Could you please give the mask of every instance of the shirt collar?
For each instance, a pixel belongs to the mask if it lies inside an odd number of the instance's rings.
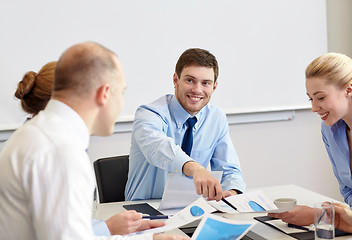
[[[89,144],[89,135],[90,137],[89,131],[85,123],[79,114],[70,107],[64,103],[58,100],[52,99],[48,102],[48,103],[45,109],[46,112],[51,112],[57,114],[65,120],[71,126],[73,130],[76,134],[85,149],[87,149]]]
[[[191,115],[181,106],[177,99],[175,95],[173,95],[170,101],[170,107],[175,111],[172,111],[172,115],[173,115],[175,119],[177,124],[177,128],[181,128],[185,123]],[[197,117],[197,122],[195,125],[195,129],[197,129],[197,126],[201,119],[203,115],[204,109],[208,106],[204,106],[195,116]]]
[[[345,131],[346,123],[341,119],[339,120],[334,124],[331,126],[331,128],[332,132],[337,133],[335,132],[339,131],[342,127],[344,132]]]

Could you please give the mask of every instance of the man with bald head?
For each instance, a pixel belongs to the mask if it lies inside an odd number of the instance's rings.
[[[94,186],[94,176],[91,164],[86,151],[91,134],[106,136],[112,134],[114,124],[123,106],[123,93],[126,87],[122,65],[116,55],[108,49],[96,43],[88,42],[72,46],[62,54],[57,64],[52,96],[45,109],[17,130],[8,141],[0,156],[0,232],[3,239],[95,239],[91,226],[92,202]],[[108,239],[168,239],[169,235],[139,235],[137,236],[113,236]],[[98,239],[106,239],[106,236]]]

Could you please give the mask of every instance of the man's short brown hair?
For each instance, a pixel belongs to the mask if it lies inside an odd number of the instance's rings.
[[[214,72],[214,83],[216,82],[218,77],[219,71],[218,63],[214,55],[212,54],[208,51],[203,49],[195,48],[191,48],[182,53],[177,62],[175,69],[176,74],[180,77],[181,73],[184,68],[192,65],[196,65],[204,67],[209,67],[213,68]]]

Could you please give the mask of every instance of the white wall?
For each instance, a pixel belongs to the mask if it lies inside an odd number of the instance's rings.
[[[261,123],[241,124],[230,125],[230,135],[240,158],[244,177],[247,184],[247,188],[261,187],[273,185],[290,184],[295,184],[323,194],[336,199],[342,200],[339,193],[337,182],[333,174],[330,163],[321,139],[320,130],[320,120],[319,116],[310,112],[310,110],[300,110],[295,112],[295,116],[294,120]],[[130,142],[131,133],[118,133],[106,138],[92,136],[88,153],[93,160],[103,157],[126,154],[129,154]]]
[[[352,1],[348,0],[326,0],[327,12],[327,18],[328,40],[328,50],[331,52],[340,52],[352,57],[352,17],[351,13],[352,7]]]
[[[211,100],[227,112],[257,111],[270,108],[285,109],[289,107],[307,107],[304,91],[304,75],[302,70],[311,58],[326,52],[327,48],[325,2],[321,0],[265,0],[253,0],[249,1],[231,0],[214,1],[210,0],[179,0],[175,1],[141,0],[127,1],[123,0],[81,1],[62,0],[58,1],[35,0],[29,1],[14,0],[0,2],[0,27],[1,31],[0,58],[1,73],[0,84],[0,130],[12,129],[21,125],[26,115],[21,110],[19,102],[13,97],[17,84],[28,70],[38,71],[46,62],[55,60],[70,45],[87,40],[96,41],[116,52],[119,56],[124,66],[128,89],[125,94],[126,107],[120,115],[132,118],[137,107],[142,104],[153,101],[161,95],[173,91],[173,85],[168,80],[172,76],[177,58],[186,48],[197,47],[207,49],[217,57],[220,67],[218,94]],[[282,84],[283,91],[275,91],[276,84]]]
[[[238,125],[231,126],[231,135],[240,157],[245,179],[249,188],[286,184],[295,184],[337,199],[341,199],[337,182],[333,174],[330,162],[321,138],[320,129],[320,119],[318,115],[310,112],[310,110],[303,110],[295,112],[295,120],[287,121]]]

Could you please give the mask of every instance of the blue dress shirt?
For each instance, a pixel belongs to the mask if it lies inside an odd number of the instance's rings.
[[[92,219],[92,223],[93,231],[96,236],[111,236],[110,230],[108,228],[104,220],[102,220]]]
[[[330,127],[325,125],[322,121],[321,127],[322,137],[327,151],[333,168],[334,173],[338,181],[341,193],[344,198],[345,202],[352,208],[352,183],[350,165],[350,152],[347,139],[346,132],[346,123],[342,120],[340,120]]]
[[[125,196],[126,200],[135,200],[161,198],[165,187],[168,172],[172,172],[177,174],[182,175],[182,168],[185,163],[189,161],[196,161],[206,168],[210,164],[212,171],[223,171],[223,176],[221,182],[223,190],[237,189],[243,192],[245,188],[245,184],[243,180],[238,157],[228,132],[228,125],[226,116],[219,108],[208,105],[202,108],[200,112],[196,114],[198,120],[194,127],[192,151],[190,157],[180,148],[187,125],[186,120],[191,116],[179,103],[174,95],[167,95],[162,97],[150,104],[140,106],[136,111],[132,134],[131,144],[128,180],[126,185]]]

